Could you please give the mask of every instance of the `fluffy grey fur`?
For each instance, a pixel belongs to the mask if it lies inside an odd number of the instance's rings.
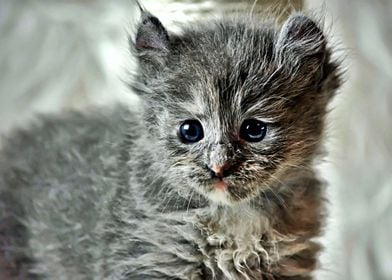
[[[322,186],[311,167],[319,152],[326,107],[339,84],[337,65],[332,59],[325,37],[315,22],[303,15],[292,15],[282,26],[241,17],[192,26],[179,35],[170,34],[153,15],[143,11],[137,34],[132,41],[132,48],[139,60],[139,72],[132,86],[143,100],[143,114],[137,114],[121,107],[101,109],[84,114],[73,113],[60,117],[44,118],[29,130],[16,132],[5,142],[0,159],[0,230],[1,252],[11,275],[43,279],[309,279],[316,266],[319,247],[312,239],[320,233],[323,215]],[[263,142],[249,143],[239,138],[239,129],[243,120],[256,117],[268,124],[267,135]],[[202,123],[205,135],[197,144],[183,144],[178,137],[178,126],[186,119],[197,119]],[[225,178],[227,191],[217,190],[206,166],[231,162],[230,175]]]

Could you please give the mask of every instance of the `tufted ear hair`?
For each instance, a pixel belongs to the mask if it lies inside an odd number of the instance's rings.
[[[167,57],[170,50],[170,41],[168,33],[158,18],[154,16],[143,8],[139,5],[141,13],[141,20],[137,28],[136,37],[131,43],[131,48],[137,58],[140,72],[139,76],[146,82],[150,78],[156,76],[166,63]]]
[[[322,81],[326,73],[324,73],[324,69],[329,59],[329,54],[325,37],[323,33],[314,21],[303,15],[293,15],[284,23],[277,37],[275,48],[279,62],[283,65],[290,67],[294,71],[304,74],[304,78],[314,83],[318,83]]]
[[[167,51],[169,47],[169,36],[166,30],[158,18],[141,8],[141,22],[138,27],[136,35],[135,46],[137,51],[153,51],[158,52],[163,51]]]
[[[294,51],[303,56],[319,53],[325,52],[326,46],[326,40],[322,32],[315,22],[309,18],[303,15],[294,15],[289,17],[282,27],[277,40],[277,48],[282,49],[286,49],[286,51]]]

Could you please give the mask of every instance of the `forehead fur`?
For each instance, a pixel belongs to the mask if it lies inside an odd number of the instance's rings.
[[[234,114],[239,109],[244,109],[241,103],[251,103],[243,100],[246,96],[250,97],[259,94],[263,91],[263,86],[267,81],[274,67],[272,63],[274,54],[273,50],[274,44],[274,29],[267,26],[256,27],[248,24],[233,21],[229,22],[216,22],[212,25],[200,27],[196,30],[186,30],[184,35],[173,40],[173,51],[168,58],[168,79],[183,81],[179,86],[180,92],[176,92],[174,98],[186,99],[197,105],[210,105],[208,106],[191,106],[209,110],[205,114],[212,114],[220,109],[218,107],[232,108]]]
[[[198,88],[202,87],[205,93],[205,88],[214,89],[216,93],[222,94],[222,97],[227,97],[229,92],[239,89],[244,86],[244,82],[248,80],[248,87],[261,82],[263,77],[267,76],[261,72],[266,70],[271,62],[273,57],[274,35],[274,29],[263,25],[256,27],[248,24],[232,21],[227,22],[217,22],[184,31],[183,35],[173,37],[171,43],[171,50],[166,59],[164,71],[158,76],[168,82],[175,80],[179,80],[183,81],[182,86]],[[180,96],[185,93],[193,94],[187,91],[176,92]],[[207,92],[206,97],[210,96],[211,92]]]

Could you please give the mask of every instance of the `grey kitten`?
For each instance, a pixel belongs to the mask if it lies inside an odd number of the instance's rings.
[[[33,279],[311,279],[320,247],[312,238],[319,235],[323,220],[323,186],[311,167],[320,151],[320,142],[327,105],[340,83],[338,64],[333,60],[324,35],[315,22],[300,14],[293,15],[281,26],[244,17],[205,23],[185,29],[181,35],[169,34],[157,18],[143,10],[136,38],[130,42],[139,62],[139,72],[132,86],[143,100],[143,114],[137,114],[121,106],[44,118],[32,128],[16,132],[10,136],[2,149],[0,159],[0,266],[9,277]]]

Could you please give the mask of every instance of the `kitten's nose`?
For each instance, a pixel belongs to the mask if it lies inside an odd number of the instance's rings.
[[[230,163],[226,162],[226,163],[218,165],[216,164],[212,165],[212,167],[208,167],[208,168],[210,172],[212,177],[217,177],[221,178],[225,177],[229,175],[229,170],[231,166]]]

